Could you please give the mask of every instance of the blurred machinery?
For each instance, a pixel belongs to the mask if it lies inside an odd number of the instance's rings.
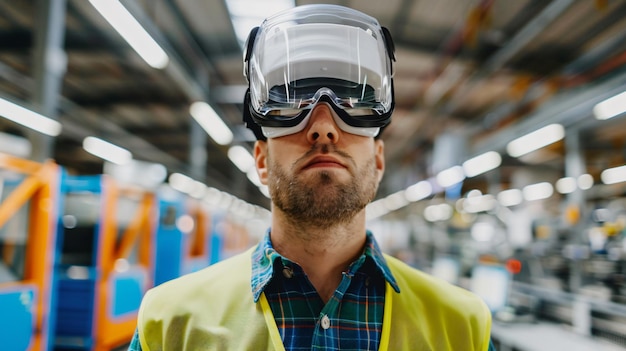
[[[45,350],[50,342],[55,313],[53,265],[55,254],[55,236],[56,206],[59,196],[59,167],[50,161],[42,164],[2,154],[0,158],[0,312],[0,335],[3,350]]]
[[[450,215],[429,222],[419,219],[413,223],[410,243],[422,268],[443,279],[471,290],[483,297],[492,310],[494,318],[493,338],[499,350],[547,350],[551,340],[564,342],[557,349],[574,344],[570,350],[584,350],[595,342],[601,350],[626,349],[626,199],[618,192],[616,196],[601,199],[585,198],[583,208],[561,205],[557,199],[541,204],[526,203],[511,207],[495,206],[475,212],[464,211],[462,202],[468,198],[452,201],[433,198],[428,206],[448,206]],[[533,335],[545,335],[548,341],[542,345],[533,342]]]
[[[149,187],[129,183],[113,174],[86,176],[71,176],[51,161],[41,164],[0,153],[0,317],[0,336],[3,340],[2,351],[45,350],[110,350],[122,348],[130,341],[136,325],[136,317],[142,296],[152,286],[205,267],[252,245],[257,240],[251,239],[246,227],[231,219],[227,210],[211,209],[205,202],[174,190],[160,181]]]
[[[54,344],[56,349],[109,350],[126,342],[132,337],[136,324],[136,316],[143,293],[153,283],[155,229],[157,216],[156,197],[153,193],[134,189],[119,188],[108,176],[64,176],[62,181],[63,207],[59,223],[57,247],[60,255],[57,260],[56,271],[58,282],[57,298],[58,304]]]
[[[219,243],[213,243],[213,239],[210,213],[199,201],[191,199],[169,188],[165,187],[159,191],[159,220],[156,237],[155,286],[181,275],[206,267],[210,263],[217,262],[217,258],[212,257],[212,243],[219,251]]]

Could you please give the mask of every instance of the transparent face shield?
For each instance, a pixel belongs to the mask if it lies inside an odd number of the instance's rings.
[[[249,82],[249,90],[246,101],[251,119],[262,128],[266,137],[274,137],[278,134],[285,135],[286,131],[279,133],[265,133],[267,129],[287,128],[291,130],[303,130],[294,127],[302,124],[316,104],[322,101],[329,104],[345,126],[357,128],[349,132],[369,136],[376,135],[379,129],[389,123],[394,104],[392,74],[393,45],[389,33],[373,18],[355,10],[335,5],[306,5],[284,12],[269,18],[250,36],[246,53],[244,70]]]

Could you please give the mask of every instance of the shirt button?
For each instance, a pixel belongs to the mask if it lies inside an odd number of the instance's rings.
[[[284,276],[285,277],[289,279],[293,277],[294,275],[293,271],[290,267],[284,266],[282,272]]]
[[[322,328],[326,330],[327,329],[329,328],[331,323],[329,317],[326,315],[324,315],[321,320],[321,324]]]

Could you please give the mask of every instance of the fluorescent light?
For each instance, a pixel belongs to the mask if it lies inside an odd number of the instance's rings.
[[[589,189],[593,186],[594,182],[593,176],[589,174],[583,174],[579,176],[577,180],[578,186],[580,189],[585,190]]]
[[[193,117],[215,142],[221,145],[226,145],[231,143],[233,139],[233,135],[231,131],[210,105],[205,102],[199,101],[193,103],[190,107],[190,113]]]
[[[423,214],[425,219],[430,222],[443,221],[447,220],[452,217],[453,210],[451,206],[445,203],[436,205],[432,205],[425,208]]]
[[[596,119],[603,120],[609,119],[617,116],[625,112],[626,112],[626,91],[603,101],[599,103],[592,109]]]
[[[626,165],[617,167],[604,170],[601,174],[601,180],[606,184],[613,184],[626,181]]]
[[[247,178],[251,181],[250,182],[258,187],[259,187],[263,186],[258,175],[256,168],[251,168],[246,174]]]
[[[368,221],[382,216],[388,213],[389,212],[385,207],[383,201],[385,200],[381,199],[377,200],[370,203],[366,206],[366,218]]]
[[[132,153],[129,151],[123,148],[103,140],[92,136],[84,138],[82,147],[88,152],[107,161],[120,165],[124,165],[130,163],[132,160]]]
[[[268,198],[271,198],[270,195],[268,186],[264,185],[258,187],[261,193]]]
[[[138,54],[142,59],[152,67],[158,69],[162,69],[166,67],[169,61],[169,58],[166,53],[124,6],[117,0],[89,0],[96,9],[113,27],[127,42]]]
[[[255,161],[251,154],[243,147],[239,145],[236,145],[229,148],[228,152],[228,156],[231,161],[240,171],[244,173],[248,173],[252,169],[253,169],[255,165]]]
[[[553,194],[553,187],[550,183],[546,182],[543,182],[534,184],[526,186],[522,190],[523,196],[526,201],[533,201],[538,200],[545,199],[549,197]]]
[[[174,189],[184,193],[190,193],[193,189],[195,184],[195,180],[183,174],[179,173],[172,173],[168,179],[170,186]]]
[[[489,194],[484,195],[480,195],[468,196],[463,202],[463,208],[466,212],[471,213],[476,213],[489,211],[494,209],[496,204],[496,200],[495,200],[493,195]]]
[[[531,152],[560,140],[564,137],[565,133],[563,126],[559,124],[551,124],[512,141],[507,146],[507,151],[510,156],[515,157],[519,157]]]
[[[253,1],[245,0],[227,0],[226,3],[237,38],[242,48],[252,28],[260,25],[264,19],[278,12],[295,7],[295,0],[257,0]]]
[[[577,182],[575,178],[571,177],[565,177],[558,180],[555,185],[558,192],[562,194],[568,194],[574,192],[577,188]]]
[[[0,98],[0,116],[5,118],[41,133],[51,136],[58,136],[61,131],[61,124],[57,121],[15,104],[7,100]]]
[[[168,180],[171,187],[176,190],[187,194],[197,199],[206,198],[211,191],[204,183],[200,182],[180,173],[174,173],[170,175]]]
[[[427,197],[432,194],[432,187],[429,181],[421,181],[409,187],[405,191],[405,198],[409,201],[413,202],[418,201]]]
[[[494,151],[490,151],[470,159],[464,162],[462,166],[466,176],[469,177],[473,177],[481,174],[496,168],[501,165],[501,158],[500,154]]]
[[[510,189],[500,192],[497,196],[498,202],[503,206],[508,207],[515,206],[523,202],[523,198],[521,190],[517,189]]]
[[[465,179],[465,175],[461,166],[454,166],[442,171],[437,174],[436,179],[439,185],[445,188],[452,186],[459,183]]]
[[[383,204],[386,209],[390,212],[394,211],[405,206],[409,204],[409,201],[406,199],[404,191],[400,191],[389,195],[383,199]]]
[[[188,194],[193,197],[199,199],[204,197],[207,191],[207,186],[203,183],[199,181],[194,180],[190,191]]]

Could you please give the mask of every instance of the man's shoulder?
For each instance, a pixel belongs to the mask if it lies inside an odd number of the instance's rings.
[[[391,339],[390,349],[399,349],[406,345],[423,345],[416,349],[475,350],[485,350],[489,342],[489,336],[491,321],[491,314],[485,303],[477,296],[469,291],[416,269],[393,257],[386,256],[387,263],[399,286],[401,292],[392,294],[392,310],[391,317],[394,322],[394,335]]]
[[[167,335],[170,340],[191,340],[191,336],[198,337],[198,330],[207,331],[212,339],[203,339],[204,335],[197,340],[207,340],[220,341],[234,327],[240,328],[254,322],[258,332],[259,318],[255,319],[256,307],[253,301],[250,284],[251,268],[251,249],[203,269],[166,282],[151,289],[146,293],[142,301],[138,317],[139,334],[144,336],[145,340],[151,340],[158,343],[161,337]],[[262,313],[260,319],[263,323]]]
[[[467,308],[467,306],[475,306],[476,312],[483,313],[485,308],[483,301],[478,296],[467,290],[419,270],[393,257],[387,256],[385,257],[394,276],[401,290],[400,296],[408,302],[412,300],[418,299],[422,300],[426,303],[441,308]]]
[[[216,288],[223,292],[231,286],[238,286],[242,284],[250,285],[251,269],[251,249],[221,261],[202,269],[171,280],[164,283],[151,289],[151,295],[167,295],[174,294],[176,295],[195,294],[200,290],[207,292]]]

